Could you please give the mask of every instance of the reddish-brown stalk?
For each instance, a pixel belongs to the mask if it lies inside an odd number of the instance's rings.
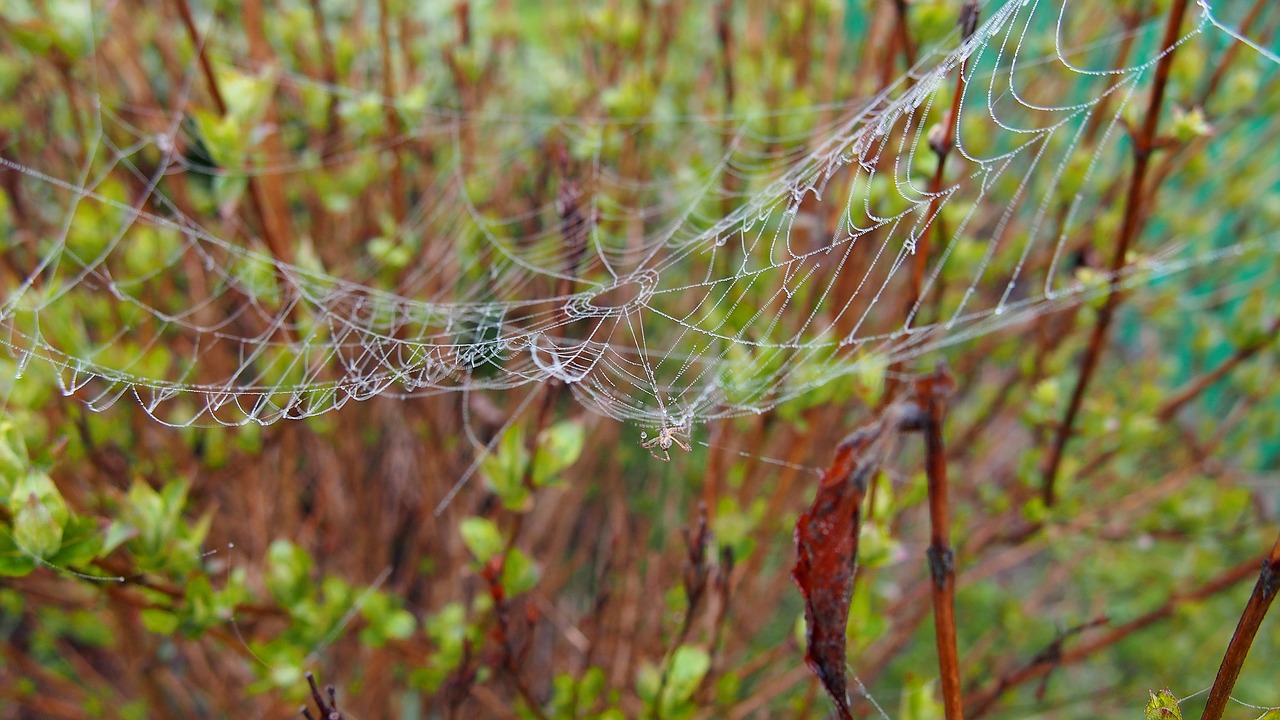
[[[1143,125],[1133,133],[1134,167],[1129,186],[1120,234],[1115,245],[1109,269],[1114,278],[1125,267],[1130,246],[1140,231],[1140,206],[1144,193],[1144,181],[1156,140],[1156,133],[1170,70],[1188,0],[1173,0],[1161,47],[1165,50],[1156,66],[1154,84]],[[1062,421],[1058,425],[1044,465],[1041,483],[1041,497],[1047,507],[1057,503],[1057,479],[1066,444],[1071,434],[1085,394],[1103,350],[1111,321],[1121,300],[1120,287],[1113,285],[1100,309],[1081,364],[1081,368]]]
[[[378,0],[378,33],[381,55],[382,88],[385,129],[389,146],[394,148],[400,132],[400,121],[396,108],[398,97],[394,75],[389,12],[388,0]],[[405,190],[404,186],[401,153],[391,152],[390,188],[392,217],[397,226],[405,219]]]
[[[936,224],[939,247],[946,242],[946,233],[944,224],[938,216],[941,210],[942,194],[946,161],[954,146],[966,81],[967,58],[962,60],[956,72],[956,78],[951,107],[943,119],[936,137],[934,131],[930,131],[929,140],[930,146],[937,158],[937,165],[929,187],[930,198],[923,225],[916,240],[912,269],[910,289],[906,310],[910,322],[916,320],[929,256],[929,234]],[[979,10],[976,1],[971,0],[962,7],[959,20],[962,41],[968,41],[976,30]],[[905,28],[905,9],[899,1],[899,13]]]
[[[1219,720],[1228,704],[1232,690],[1238,678],[1254,638],[1276,594],[1280,589],[1280,536],[1277,537],[1268,555],[1262,562],[1262,566],[1253,591],[1230,641],[1207,700],[1201,720]]]
[[[950,544],[950,527],[946,453],[943,438],[946,399],[954,389],[954,382],[943,366],[934,373],[916,382],[915,399],[926,410],[922,429],[926,448],[925,466],[927,478],[930,525],[930,541],[927,553],[930,573],[935,625],[935,633],[945,715],[948,720],[963,720],[955,613],[955,570],[954,553]]]

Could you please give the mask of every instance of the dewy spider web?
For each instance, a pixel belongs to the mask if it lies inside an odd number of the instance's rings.
[[[907,75],[873,97],[843,104],[752,115],[708,114],[660,95],[643,117],[442,110],[424,93],[387,98],[248,63],[238,37],[206,20],[203,41],[228,99],[222,113],[205,100],[200,64],[193,58],[168,81],[164,117],[138,110],[140,89],[116,86],[109,26],[122,18],[93,5],[81,64],[67,73],[93,122],[77,149],[17,138],[0,158],[27,200],[0,216],[7,289],[0,304],[0,337],[25,369],[32,358],[53,367],[63,390],[99,410],[128,395],[165,424],[264,422],[322,414],[353,400],[561,382],[591,411],[661,427],[764,410],[846,376],[870,372],[1106,292],[1111,282],[1140,288],[1188,270],[1232,277],[1232,268],[1269,262],[1278,240],[1257,204],[1276,186],[1276,171],[1241,137],[1274,139],[1275,53],[1236,30],[1229,12],[1202,1],[1179,44],[1207,55],[1235,42],[1248,46],[1238,62],[1259,68],[1251,95],[1236,94],[1195,150],[1213,158],[1212,172],[1165,178],[1161,201],[1220,210],[1232,176],[1247,174],[1266,186],[1239,202],[1233,229],[1165,227],[1157,211],[1133,259],[1118,278],[1081,268],[1115,236],[1130,152],[1125,123],[1140,117],[1160,49],[1160,19],[1124,24],[1074,2],[990,2],[970,39],[955,32]],[[392,163],[419,180],[377,227],[345,221],[369,181],[383,182]],[[251,182],[285,199],[297,217],[273,219],[284,246],[254,240]],[[948,125],[955,135],[941,186],[930,182]],[[387,137],[382,123],[388,107],[407,132]],[[958,115],[949,118],[958,72],[964,77]],[[918,252],[925,260],[915,303],[912,273]],[[1194,116],[1185,108],[1175,121],[1194,131]],[[33,205],[62,209],[50,219]]]

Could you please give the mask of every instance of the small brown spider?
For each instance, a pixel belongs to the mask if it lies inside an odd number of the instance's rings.
[[[663,426],[655,437],[645,440],[647,433],[641,433],[642,442],[641,447],[648,449],[652,457],[670,462],[669,451],[673,444],[688,452],[692,451],[692,447],[687,442],[691,433],[690,421],[673,426]],[[662,458],[656,454],[655,449],[660,449],[664,452]]]

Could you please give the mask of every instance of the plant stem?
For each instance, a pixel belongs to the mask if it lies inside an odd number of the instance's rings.
[[[1226,360],[1207,373],[1186,384],[1163,403],[1157,412],[1157,418],[1164,423],[1171,420],[1180,409],[1203,393],[1206,389],[1224,377],[1241,364],[1275,341],[1280,332],[1280,316],[1272,321],[1262,336],[1255,341],[1241,347]]]
[[[1267,611],[1280,587],[1280,535],[1278,535],[1267,558],[1263,561],[1257,582],[1230,641],[1211,690],[1201,720],[1217,720],[1221,717],[1230,698],[1230,694],[1238,678],[1252,642]]]
[[[330,88],[337,87],[338,75],[333,45],[326,31],[323,11],[319,0],[309,0],[315,34],[319,45],[323,79]],[[340,96],[335,92],[330,94],[326,112],[326,132],[327,148],[336,148],[341,131],[341,120],[338,112]]]
[[[944,117],[941,135],[935,143],[930,135],[930,144],[937,158],[937,165],[929,187],[930,198],[924,226],[919,235],[914,253],[909,301],[907,307],[908,323],[914,319],[921,298],[928,257],[930,231],[936,224],[939,244],[945,243],[945,229],[938,215],[941,211],[942,190],[946,161],[953,148],[960,114],[961,101],[966,87],[965,73],[968,59],[963,59],[958,67],[951,108]],[[960,20],[964,42],[972,35],[978,12],[975,2],[967,2],[961,12]]]
[[[926,448],[926,464],[931,532],[928,556],[931,576],[936,638],[944,707],[946,720],[962,720],[963,716],[954,603],[955,595],[955,575],[954,554],[949,541],[950,530],[946,454],[942,434],[946,397],[954,386],[945,366],[940,366],[933,374],[919,381],[916,386],[917,401],[925,408],[927,417],[923,429]]]
[[[1175,0],[1172,5],[1161,48],[1165,49],[1156,67],[1154,84],[1144,123],[1133,139],[1134,169],[1129,186],[1121,231],[1111,262],[1110,269],[1113,280],[1124,267],[1129,248],[1139,231],[1144,183],[1155,142],[1158,122],[1177,40],[1189,0]],[[1056,482],[1066,444],[1070,436],[1088,386],[1104,348],[1108,329],[1121,299],[1120,288],[1113,283],[1098,315],[1066,413],[1057,428],[1045,466],[1041,486],[1041,495],[1046,506],[1052,507],[1057,501]]]
[[[396,142],[400,123],[395,104],[397,97],[394,75],[390,37],[390,20],[387,0],[379,0],[379,12],[378,33],[381,50],[381,66],[383,77],[383,100],[385,129],[388,144]],[[390,176],[391,211],[397,226],[405,219],[405,203],[401,153],[391,153],[392,161]]]
[[[284,239],[286,235],[284,226],[287,222],[287,216],[269,213],[267,209],[268,204],[264,196],[264,189],[251,172],[246,177],[250,202],[261,223],[263,236],[269,250],[276,259],[287,263],[291,262],[292,254]],[[227,107],[215,74],[196,26],[187,0],[173,0],[196,53],[212,97],[220,115],[226,115]],[[282,200],[275,209],[283,211],[283,204]],[[246,7],[246,15],[252,15]],[[247,24],[251,21],[246,17]]]
[[[907,19],[907,0],[894,0],[896,20],[895,28],[900,50],[906,66],[905,70],[909,73],[916,63],[915,50],[913,46]],[[908,76],[908,83],[912,82]]]

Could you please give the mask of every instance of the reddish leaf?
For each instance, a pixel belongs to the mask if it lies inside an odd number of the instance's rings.
[[[841,443],[831,466],[825,471],[812,507],[799,518],[796,528],[797,559],[792,576],[804,597],[807,632],[806,663],[819,679],[836,705],[840,718],[851,718],[846,675],[846,631],[861,518],[860,509],[869,479],[878,469],[902,429],[910,426],[919,410],[907,404],[889,407],[876,424],[858,430]]]

